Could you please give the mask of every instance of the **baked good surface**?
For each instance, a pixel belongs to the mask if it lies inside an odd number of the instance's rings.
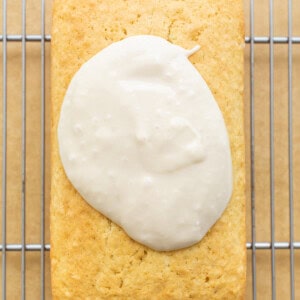
[[[56,0],[54,0],[51,50],[52,116],[51,139],[51,257],[52,289],[53,299],[240,299],[244,298],[246,269],[245,228],[245,154],[243,108],[243,59],[244,37],[242,1],[238,0],[231,1],[223,0],[150,1]],[[76,191],[66,177],[59,156],[57,138],[57,126],[62,102],[69,83],[72,77],[82,64],[107,45],[131,35],[150,34],[160,36],[187,49],[199,44],[202,48],[190,59],[206,81],[219,105],[225,120],[231,144],[234,178],[234,188],[232,198],[225,212],[200,243],[186,249],[169,252],[156,252],[130,239],[123,230],[88,205]]]

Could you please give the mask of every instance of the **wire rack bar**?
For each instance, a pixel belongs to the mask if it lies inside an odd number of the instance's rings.
[[[251,0],[250,3],[250,140],[251,150],[250,148],[251,162],[251,236],[252,244],[256,244],[256,231],[255,208],[255,113],[254,90],[254,37],[254,0]],[[252,248],[252,299],[256,300],[257,295],[256,278],[256,246]]]
[[[40,267],[41,271],[40,275],[41,295],[40,299],[45,300],[45,0],[41,0],[41,126],[40,124],[41,130],[41,143],[40,147],[41,155],[41,167],[40,171],[41,175],[41,184],[40,191],[41,189],[40,206],[40,219],[41,217],[40,230],[41,254]]]
[[[267,36],[253,36],[253,43],[260,44],[269,44],[271,40],[272,40],[274,44],[288,44],[290,39],[292,44],[300,44],[300,36],[278,36],[271,38]],[[22,35],[12,34],[8,34],[10,35],[6,35],[6,40],[9,42],[21,42],[22,40]],[[26,35],[25,38],[26,42],[41,42],[42,40],[42,35]],[[45,33],[44,37],[46,43],[51,41],[51,35],[47,35]],[[245,39],[245,43],[250,45],[251,41],[251,36],[246,36]],[[0,42],[3,42],[3,35],[0,35]]]
[[[270,250],[271,248],[271,242],[258,242],[254,243],[248,242],[245,247],[249,250],[257,249],[258,250]],[[41,244],[26,244],[25,246],[25,250],[28,251],[39,251],[43,250],[46,251],[50,251],[50,244],[44,244],[43,248]],[[289,242],[276,242],[274,244],[274,248],[277,250],[291,249],[291,243]],[[8,251],[22,251],[22,244],[6,244],[5,250]],[[293,242],[292,246],[294,250],[300,250],[300,241],[295,241],[297,242]],[[4,248],[3,245],[0,245],[0,252],[4,252]]]
[[[292,61],[292,45],[290,37],[292,36],[292,26],[293,22],[292,15],[292,0],[288,0],[288,34],[289,38],[288,47],[288,140],[289,174],[289,217],[290,225],[289,223],[290,231],[290,278],[290,288],[291,300],[295,300],[295,293],[294,256],[294,244],[293,246],[294,238],[294,210],[293,187],[293,108],[292,85],[293,66]]]
[[[272,243],[270,242],[256,242],[255,244],[250,243],[246,243],[246,245],[247,249],[251,249],[255,248],[259,250],[267,250],[272,248]],[[281,249],[290,249],[291,247],[291,243],[289,242],[274,242],[274,249],[280,250]],[[292,245],[293,248],[299,250],[300,248],[300,242],[293,242]],[[253,246],[254,245],[254,248]]]
[[[45,244],[43,248],[41,244],[26,244],[25,246],[25,250],[28,251],[40,251],[44,248],[45,251],[49,251],[50,250],[50,246],[49,244]],[[8,251],[22,251],[23,245],[21,244],[6,244],[5,250]],[[3,245],[0,245],[0,252],[4,252],[4,248]]]
[[[2,87],[2,244],[4,247],[4,251],[2,251],[2,299],[6,299],[6,227],[7,223],[6,216],[6,207],[7,185],[7,41],[4,37],[2,45],[2,70],[3,74]],[[7,4],[6,0],[2,0],[2,9],[3,13],[2,18],[2,31],[6,37],[7,29]]]
[[[286,44],[290,41],[289,40],[294,44],[299,44],[300,42],[300,37],[293,36],[289,37],[282,36],[272,37],[273,38],[266,36],[254,36],[253,38],[253,42],[259,44],[269,44],[271,40],[272,40],[274,44]],[[245,37],[245,42],[249,45],[251,41],[251,37]]]
[[[26,43],[25,39],[26,33],[26,0],[22,0],[22,88],[22,130],[21,153],[21,214],[21,239],[22,243],[21,258],[21,299],[25,300],[26,296],[26,254],[25,250],[26,238]]]
[[[41,42],[42,40],[42,35],[26,35],[25,37],[25,41],[28,42]],[[12,42],[21,42],[22,40],[22,35],[6,35],[7,39],[7,41]],[[46,42],[50,42],[51,40],[51,36],[49,35],[44,35],[44,38]],[[3,35],[0,35],[0,42],[4,41],[3,40]],[[300,40],[300,37],[299,38]]]
[[[270,221],[271,239],[271,273],[272,295],[272,299],[275,300],[276,298],[276,272],[275,249],[275,195],[274,187],[275,189],[274,174],[275,170],[274,163],[274,105],[274,43],[273,39],[274,33],[273,7],[273,0],[269,0],[269,33],[270,37],[269,50],[269,84],[270,90],[269,94],[270,106],[270,207],[271,217]]]

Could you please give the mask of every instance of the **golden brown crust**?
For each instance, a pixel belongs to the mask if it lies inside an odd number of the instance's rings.
[[[51,49],[52,57],[52,82],[51,173],[51,258],[53,299],[243,299],[245,291],[246,261],[245,238],[245,153],[243,109],[243,55],[244,37],[242,0],[194,0],[176,1],[148,0],[132,1],[116,0],[112,1],[98,0],[55,0],[54,5]],[[62,101],[71,78],[82,64],[104,47],[127,36],[137,34],[151,34],[160,36],[188,49],[196,44],[201,44],[201,50],[192,56],[191,60],[209,85],[223,113],[229,133],[233,160],[234,180],[234,192],[228,207],[220,219],[200,243],[186,249],[165,253],[156,252],[131,240],[119,227],[94,210],[80,197],[66,177],[59,157],[56,130]]]

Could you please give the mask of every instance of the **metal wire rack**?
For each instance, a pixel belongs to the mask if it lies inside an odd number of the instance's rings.
[[[286,15],[287,35],[275,35],[274,27],[277,23],[274,19],[276,6],[275,0],[255,1],[245,1],[247,35],[245,39],[246,47],[246,91],[245,95],[249,181],[248,202],[248,241],[246,245],[248,253],[247,299],[300,299],[300,232],[298,228],[300,216],[299,195],[296,191],[299,181],[299,161],[296,156],[300,147],[299,124],[300,115],[297,111],[300,94],[295,82],[300,60],[299,55],[300,37],[293,34],[294,27],[299,26],[299,22],[293,25],[293,16],[300,19],[299,13],[295,14],[293,8],[300,10],[300,2],[296,0],[281,1],[281,5],[286,5]],[[1,291],[2,299],[50,299],[49,276],[44,275],[49,273],[49,266],[46,262],[50,247],[45,238],[48,234],[47,217],[47,135],[47,88],[48,84],[47,71],[50,67],[46,63],[50,52],[45,50],[51,41],[51,36],[46,33],[46,18],[51,9],[46,9],[46,0],[31,1],[33,6],[39,6],[38,18],[34,21],[40,34],[28,34],[27,26],[28,18],[28,0],[10,1],[2,0],[2,33],[0,39],[2,46],[2,138],[1,234]],[[286,119],[278,124],[277,83],[277,60],[286,59],[286,64],[280,72],[284,72],[285,79],[281,86],[284,104],[279,110],[285,110]],[[19,14],[11,21],[21,24],[21,34],[8,34],[8,21],[9,10],[19,8]],[[265,13],[261,13],[258,21],[255,16],[256,6],[259,10],[268,11],[268,30],[265,35],[255,35],[256,25],[265,20]],[[281,147],[277,133],[279,127],[281,132],[285,137],[284,164],[278,165],[278,153],[276,149]],[[278,221],[282,208],[288,216],[283,218],[286,224],[284,234],[278,238],[275,229],[281,225]],[[261,73],[261,59],[266,63],[268,78],[263,78],[265,82],[261,83],[256,75]],[[259,166],[261,152],[267,159],[267,166],[262,174]],[[39,215],[34,230],[28,225],[32,223],[30,211],[34,208],[35,215]],[[285,189],[286,194],[285,201],[277,198],[277,189]],[[277,55],[275,47],[281,45],[287,52]],[[262,205],[267,206],[267,213],[264,217],[260,211]],[[282,169],[279,177],[285,178],[285,184],[278,180],[278,168]],[[32,231],[36,232],[33,244],[28,242],[31,238]],[[30,124],[33,112],[38,123]],[[262,189],[258,182],[266,175]],[[287,259],[278,254],[281,250],[288,255]],[[282,278],[281,261],[283,261],[285,276]],[[38,88],[38,93],[33,94],[32,87]],[[38,253],[34,258],[30,257],[30,253]],[[265,235],[259,233],[267,227]],[[10,259],[10,253],[18,254]],[[32,64],[36,65],[34,73],[32,70]],[[16,260],[20,263],[10,267]],[[38,46],[30,49],[31,43]],[[260,89],[267,93],[261,96]],[[261,111],[262,102],[266,111]],[[35,153],[32,149],[31,143],[34,143]],[[261,221],[262,217],[267,219],[266,223]],[[11,85],[12,80],[20,81]],[[11,241],[10,235],[18,242]],[[268,257],[268,265],[263,262]],[[260,137],[261,130],[266,134]],[[263,52],[259,45],[265,46]],[[9,56],[11,50],[15,55]],[[34,139],[30,138],[33,131]],[[36,58],[32,61],[30,55]],[[35,274],[33,279],[29,274]],[[19,60],[14,59],[17,54]],[[263,115],[267,111],[269,116]],[[35,269],[30,273],[30,268]]]

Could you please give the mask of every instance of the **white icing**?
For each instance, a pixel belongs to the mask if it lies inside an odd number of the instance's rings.
[[[134,36],[108,46],[84,64],[74,76],[69,86],[62,106],[58,129],[59,150],[64,169],[70,181],[87,202],[124,229],[131,238],[156,250],[174,250],[197,244],[222,214],[231,196],[232,190],[232,169],[229,143],[223,117],[211,92],[202,77],[189,61],[187,57],[197,51],[199,47],[187,50],[154,36]]]

